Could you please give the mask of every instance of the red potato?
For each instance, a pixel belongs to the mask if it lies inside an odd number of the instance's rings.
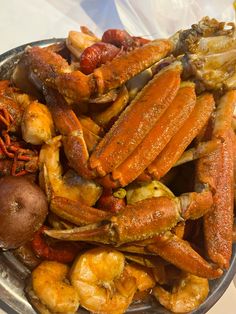
[[[33,235],[42,225],[46,217],[48,209],[48,205],[46,197],[42,190],[34,183],[24,177],[12,177],[8,176],[0,179],[0,248],[6,249],[17,248],[31,239]]]

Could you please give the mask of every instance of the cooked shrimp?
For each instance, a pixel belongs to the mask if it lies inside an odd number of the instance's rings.
[[[97,184],[91,180],[87,180],[78,176],[75,172],[71,170],[67,172],[63,177],[62,174],[63,171],[60,162],[60,158],[61,136],[57,136],[50,140],[47,144],[43,145],[41,149],[39,158],[40,178],[40,185],[45,189],[47,193],[49,198],[52,191],[54,195],[64,197],[73,200],[77,200],[81,201],[87,205],[92,206],[99,198],[102,192],[102,188]]]
[[[52,117],[50,112],[46,106],[36,101],[29,104],[25,110],[22,119],[21,126],[23,139],[28,143],[36,145],[41,145],[51,139],[55,133],[54,128]]]
[[[133,276],[136,280],[137,288],[139,291],[143,291],[148,290],[154,287],[156,283],[154,278],[151,273],[150,268],[136,264],[137,263],[130,263],[130,264],[125,267],[125,268],[129,275]]]
[[[120,314],[125,312],[132,300],[133,296],[136,291],[137,287],[135,278],[129,275],[125,270],[125,258],[123,254],[110,248],[95,248],[85,253],[78,258],[73,265],[70,277],[72,285],[75,287],[79,296],[81,305],[88,310],[94,313],[105,314]]]
[[[198,277],[191,274],[185,274],[180,280],[177,285],[173,287],[172,292],[169,292],[157,285],[153,290],[154,295],[159,302],[166,308],[175,313],[184,313],[189,312],[197,308],[206,299],[209,292],[209,285],[207,279]]]
[[[43,261],[32,273],[32,287],[35,294],[40,300],[49,310],[53,312],[67,314],[71,314],[75,313],[79,306],[79,300],[78,295],[75,288],[66,282],[66,277],[69,271],[69,267],[67,265],[56,262]]]

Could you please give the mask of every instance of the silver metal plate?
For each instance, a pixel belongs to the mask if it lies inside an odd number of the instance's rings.
[[[0,305],[7,313],[34,314],[36,313],[27,300],[24,293],[25,280],[29,276],[30,271],[16,259],[10,251],[8,252],[0,252]],[[221,278],[210,281],[210,292],[206,301],[196,310],[191,313],[194,314],[204,314],[219,300],[231,282],[236,272],[236,246],[234,243],[231,264],[229,269]],[[34,42],[24,45],[11,50],[5,53],[0,56],[0,79],[9,79],[15,66],[24,50],[28,45],[33,46],[44,46],[63,40],[61,39],[51,39]],[[170,314],[170,312],[165,309],[151,298],[145,303],[140,303],[134,304],[128,309],[127,313],[144,314]],[[79,313],[88,313],[87,311],[79,309]]]

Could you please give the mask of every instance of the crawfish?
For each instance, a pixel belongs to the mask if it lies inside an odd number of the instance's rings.
[[[10,171],[11,175],[23,175],[29,172],[34,172],[37,168],[37,161],[36,152],[31,150],[24,147],[21,142],[11,135],[13,133],[19,133],[21,125],[21,122],[24,110],[16,101],[7,94],[11,92],[9,91],[12,87],[9,87],[9,83],[2,84],[8,81],[2,81],[1,87],[5,86],[6,89],[4,92],[1,88],[0,103],[0,133],[1,131],[0,140],[0,159],[9,159],[13,161],[2,161],[2,165],[6,166],[5,172],[7,173]],[[30,162],[27,167],[23,165],[23,162],[27,163]]]
[[[68,242],[65,242],[56,243],[49,245],[44,237],[43,232],[48,229],[46,226],[42,226],[35,234],[33,239],[31,243],[33,251],[34,251],[37,256],[43,259],[51,261],[55,261],[63,263],[67,263],[72,262],[78,253],[79,249],[83,247],[81,244],[80,248],[78,245]]]

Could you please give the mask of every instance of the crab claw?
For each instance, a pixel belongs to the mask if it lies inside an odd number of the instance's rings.
[[[65,198],[64,197],[54,196],[51,200],[50,206],[50,210],[61,218],[80,226],[90,224],[97,223],[108,219],[111,217],[111,213],[91,207],[85,204],[78,200],[76,201]]]
[[[45,231],[46,234],[54,238],[75,241],[92,241],[100,243],[113,244],[118,246],[122,244],[151,238],[174,227],[179,222],[186,218],[191,219],[196,219],[207,212],[212,204],[212,197],[211,192],[207,191],[200,193],[187,193],[175,198],[165,196],[159,197],[154,197],[142,200],[131,205],[127,205],[123,211],[117,215],[110,218],[109,221],[100,226],[96,226],[87,230],[77,228],[70,230],[51,230]]]
[[[223,272],[221,269],[214,265],[210,264],[205,260],[192,248],[188,242],[181,239],[175,235],[170,232],[166,232],[164,235],[160,235],[154,238],[154,243],[147,246],[147,248],[150,252],[155,253],[184,271],[188,272],[197,276],[212,279],[217,278],[221,276]]]
[[[124,55],[121,55],[102,66],[94,70],[93,74],[86,75],[79,71],[72,72],[71,66],[59,55],[48,49],[36,47],[28,48],[22,57],[15,71],[14,77],[16,82],[25,89],[22,83],[22,75],[17,74],[17,72],[23,73],[23,79],[33,83],[35,87],[41,91],[43,84],[58,90],[62,95],[76,103],[82,100],[87,100],[91,97],[101,95],[112,89],[119,87],[131,78],[152,65],[167,55],[172,50],[172,43],[168,40],[155,40]]]

